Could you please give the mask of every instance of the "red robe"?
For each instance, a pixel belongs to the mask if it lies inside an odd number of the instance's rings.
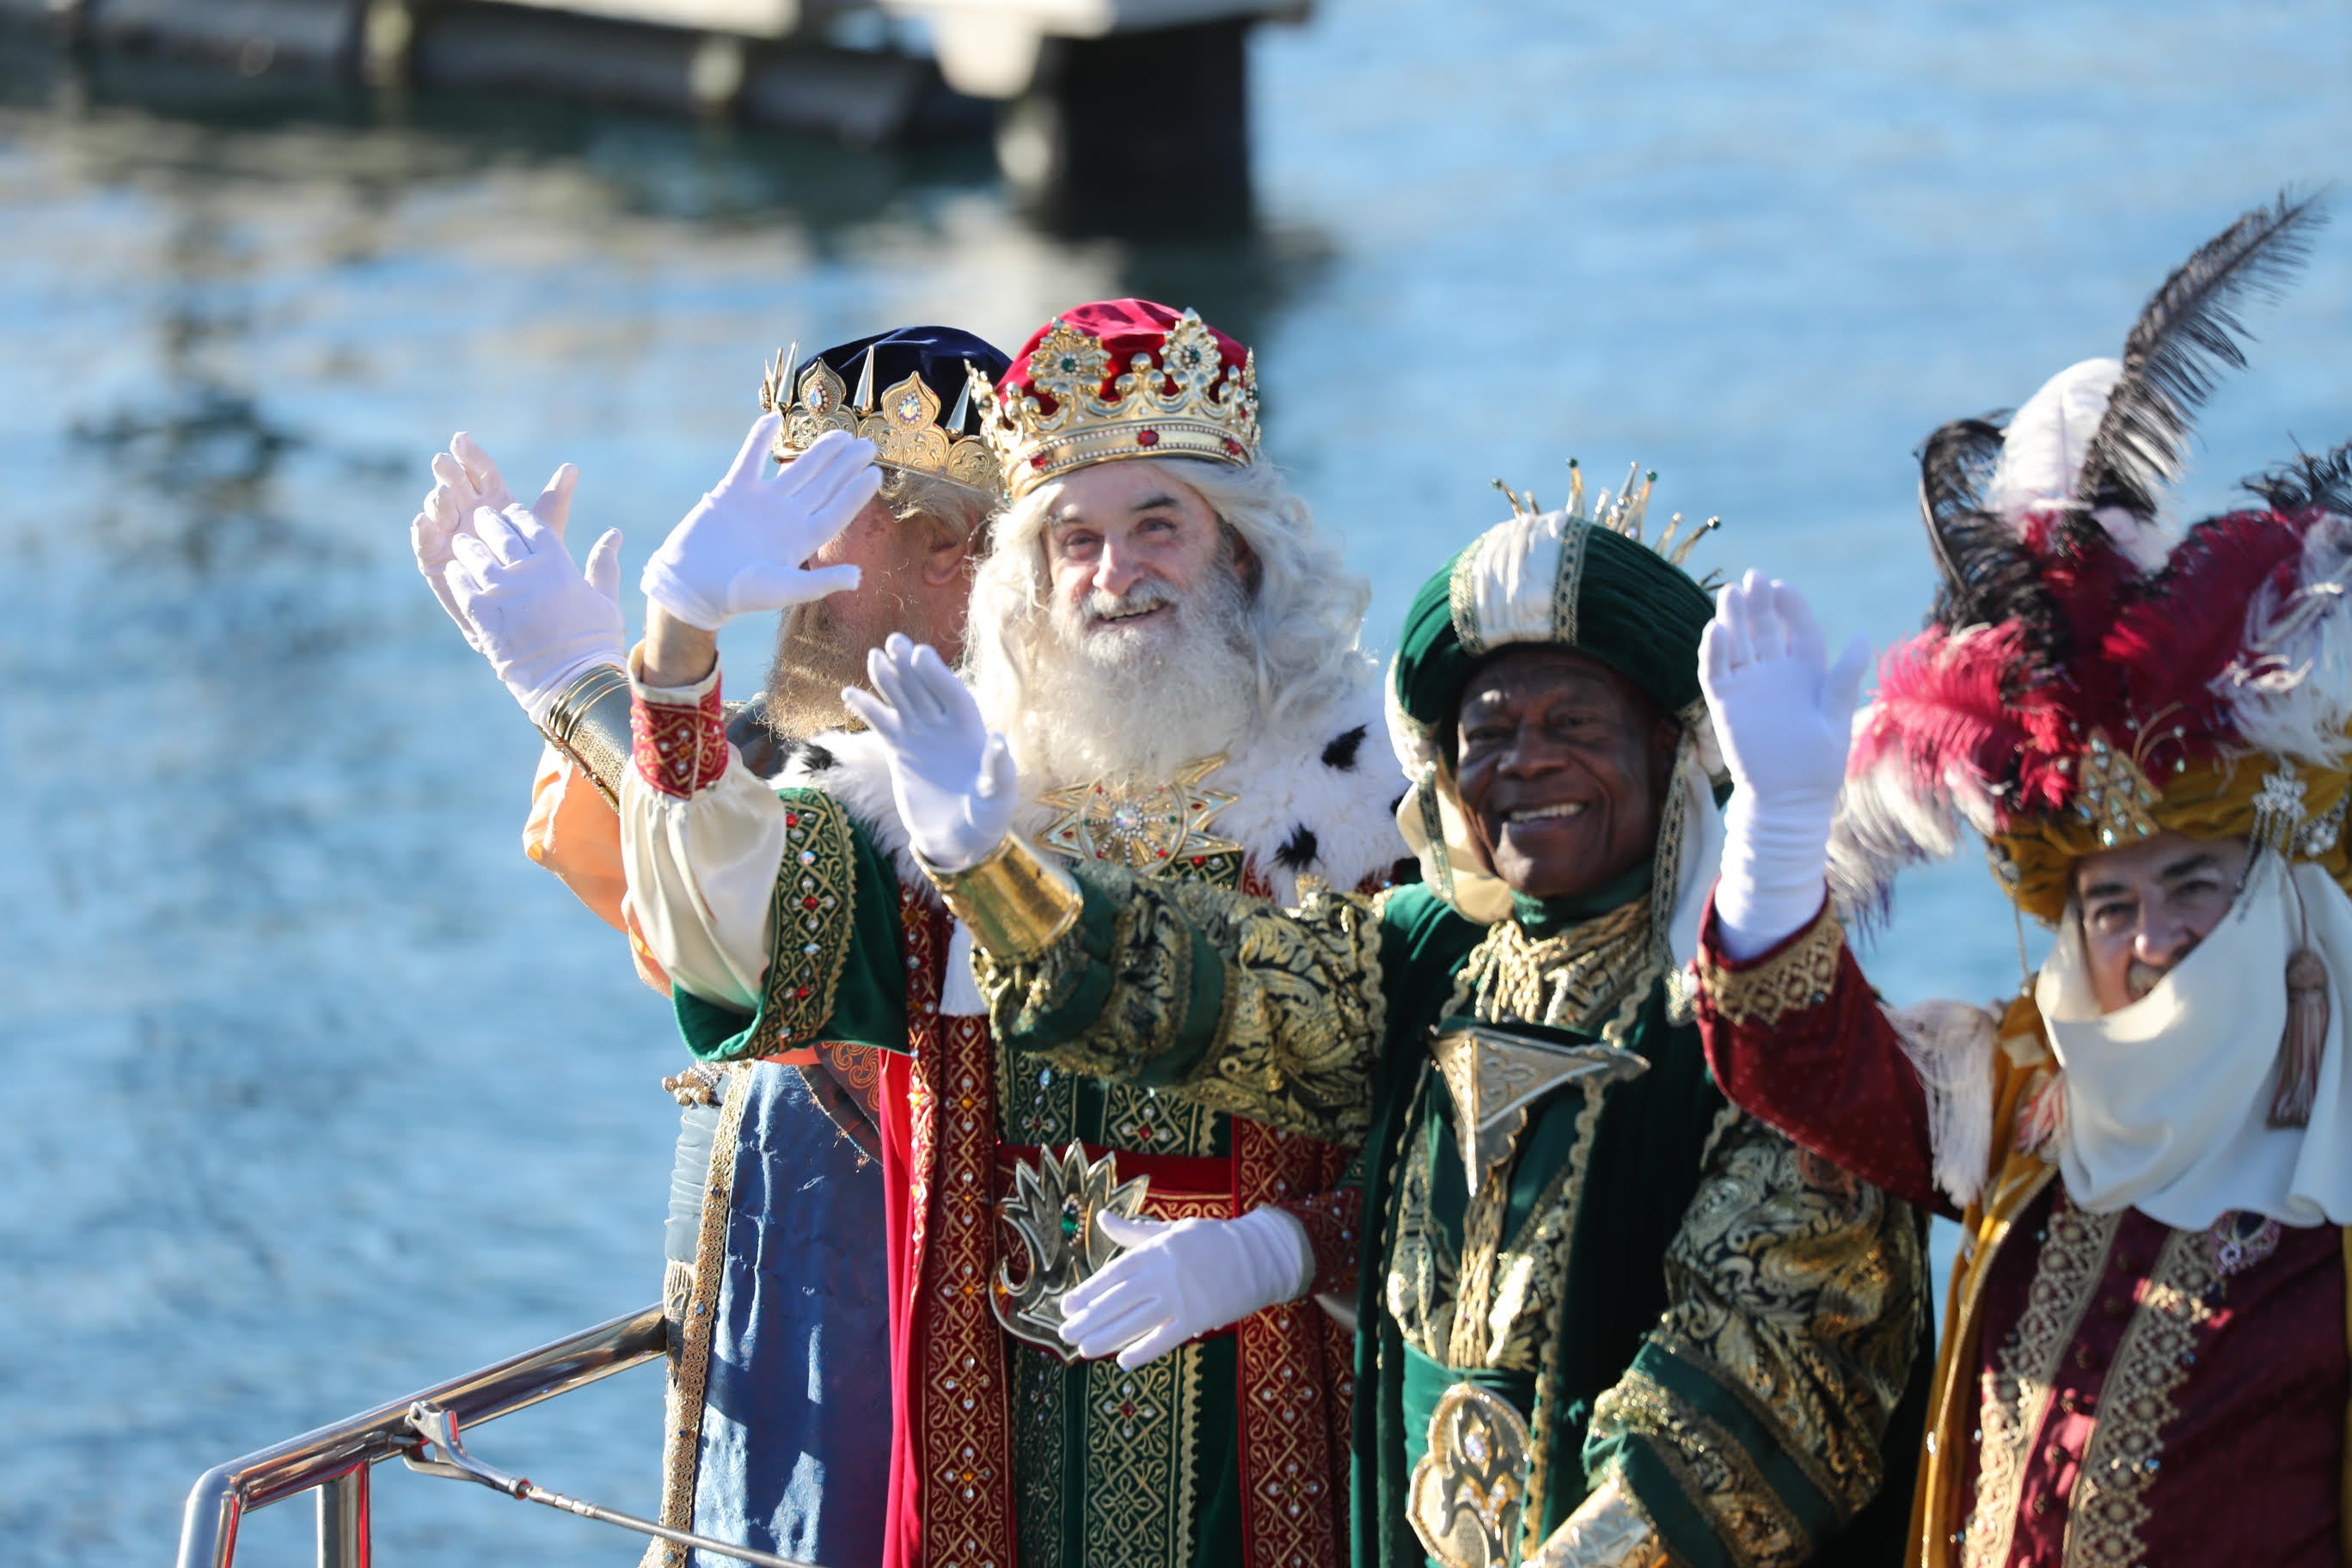
[[[2346,1562],[2347,1411],[2352,1402],[2344,1233],[2224,1215],[2209,1232],[2177,1231],[2136,1210],[2097,1216],[2074,1206],[2055,1167],[2021,1142],[2018,1129],[2057,1071],[2029,1003],[2012,1008],[1992,1062],[1997,1121],[1985,1191],[1964,1215],[1935,1186],[1927,1099],[1902,1044],[1827,911],[1770,952],[1741,963],[1723,954],[1711,910],[1702,933],[1698,1017],[1712,1071],[1732,1100],[1804,1147],[1965,1225],[1908,1561],[1927,1566],[2313,1564]]]

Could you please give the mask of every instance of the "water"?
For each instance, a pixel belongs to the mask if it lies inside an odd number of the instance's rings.
[[[1807,6],[1802,25],[1729,4],[1568,8],[1328,0],[1307,27],[1265,33],[1255,53],[1261,220],[1247,238],[1211,245],[1062,240],[1024,225],[980,155],[887,156],[497,101],[222,99],[210,79],[66,71],[15,38],[0,41],[0,1529],[17,1563],[165,1561],[187,1484],[214,1462],[654,1298],[672,1107],[656,1081],[678,1060],[663,1005],[632,978],[621,943],[516,851],[534,739],[413,574],[404,534],[436,443],[468,426],[525,482],[577,459],[581,528],[625,527],[629,572],[734,451],[765,353],[919,319],[961,323],[1009,345],[1061,304],[1129,290],[1194,305],[1260,351],[1270,445],[1376,584],[1376,639],[1443,552],[1498,515],[1490,475],[1556,500],[1570,453],[1604,477],[1635,457],[1661,470],[1660,505],[1727,519],[1706,560],[1801,580],[1838,635],[1910,630],[1928,592],[1906,452],[1943,418],[2015,403],[2060,364],[2116,347],[2140,299],[2195,242],[2281,184],[2339,176],[2352,136],[2352,15],[2319,0]],[[2329,235],[2293,301],[2255,317],[2266,342],[2206,419],[2192,506],[2268,459],[2352,427],[2352,226]],[[566,1489],[646,1511],[655,1500],[658,1376],[643,1371],[486,1431],[485,1456]],[[377,1494],[385,1563],[626,1564],[635,1547],[584,1524],[394,1473]],[[2016,982],[2012,923],[1978,866],[1916,879],[1872,973],[1895,997],[2000,994]],[[310,1517],[302,1505],[255,1516],[242,1562],[304,1562]],[[754,627],[730,640],[732,669],[757,668]]]

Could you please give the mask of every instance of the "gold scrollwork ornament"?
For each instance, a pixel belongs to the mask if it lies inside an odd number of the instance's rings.
[[[1073,1142],[1059,1152],[1045,1152],[1035,1163],[1020,1163],[1013,1171],[1013,1191],[999,1203],[999,1217],[1019,1242],[1029,1264],[1024,1277],[1015,1281],[1009,1257],[999,1263],[990,1291],[991,1307],[1002,1327],[1011,1335],[1070,1360],[1069,1348],[1060,1337],[1063,1297],[1098,1271],[1123,1249],[1102,1230],[1098,1221],[1104,1212],[1138,1218],[1148,1191],[1149,1178],[1142,1175],[1123,1183],[1118,1179],[1115,1152],[1089,1163],[1082,1144]]]
[[[1499,1395],[1470,1383],[1460,1383],[1443,1394],[1431,1417],[1427,1454],[1417,1463],[1410,1479],[1407,1512],[1417,1536],[1430,1555],[1446,1568],[1511,1568],[1517,1562],[1534,1446],[1528,1426],[1517,1411]]]

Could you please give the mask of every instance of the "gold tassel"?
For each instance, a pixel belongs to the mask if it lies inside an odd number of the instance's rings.
[[[2321,1056],[2326,1040],[2330,1016],[2326,967],[2318,955],[2307,946],[2299,948],[2288,960],[2284,974],[2288,995],[2288,1015],[2282,1040],[2280,1080],[2268,1114],[2268,1125],[2274,1128],[2307,1127],[2315,1100]]]

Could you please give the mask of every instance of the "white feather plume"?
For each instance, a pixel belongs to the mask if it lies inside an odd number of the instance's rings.
[[[2097,358],[2077,363],[2052,377],[2020,407],[2005,427],[2000,456],[1986,489],[1986,506],[2013,523],[2033,511],[2076,506],[2083,462],[2125,368],[2117,359]],[[2172,530],[2159,518],[2142,518],[2120,508],[2106,507],[2094,514],[2116,546],[2145,573],[2160,567],[2177,540]]]
[[[2295,583],[2288,589],[2266,582],[2248,605],[2245,657],[2218,677],[2212,689],[2226,700],[2239,738],[2250,749],[2324,767],[2340,767],[2352,751],[2346,729],[2352,723],[2352,521],[2328,515],[2313,524],[2305,539]]]

